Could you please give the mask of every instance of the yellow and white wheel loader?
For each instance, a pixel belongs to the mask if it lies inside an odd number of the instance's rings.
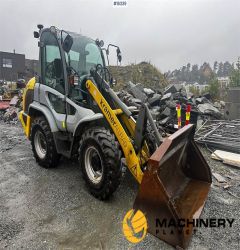
[[[41,25],[37,25],[39,30],[34,32],[34,37],[38,39],[40,68],[38,77],[32,78],[27,84],[23,97],[23,108],[19,117],[26,135],[31,141],[34,156],[39,165],[47,168],[56,167],[61,155],[70,158],[78,155],[79,162],[87,187],[94,196],[102,200],[107,199],[119,186],[124,169],[128,168],[139,184],[139,190],[134,205],[134,209],[140,209],[145,215],[147,219],[149,232],[172,245],[184,248],[188,244],[193,227],[190,227],[187,234],[184,227],[175,227],[176,233],[166,235],[162,232],[156,233],[156,218],[164,218],[177,221],[182,218],[191,220],[199,217],[208,194],[211,183],[211,173],[209,167],[194,141],[194,127],[191,123],[168,137],[163,139],[157,128],[146,104],[143,104],[139,112],[137,120],[132,117],[134,107],[127,107],[118,97],[111,87],[112,78],[105,64],[103,51],[109,52],[109,48],[103,49],[103,41],[96,40],[74,33],[60,30],[55,27],[45,28]],[[117,58],[121,62],[121,53],[119,47],[111,45],[117,47]]]

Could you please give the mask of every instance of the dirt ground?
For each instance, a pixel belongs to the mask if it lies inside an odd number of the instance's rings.
[[[132,206],[137,190],[137,185],[132,177],[127,173],[120,187],[111,199],[106,202],[101,202],[90,195],[86,189],[77,163],[73,163],[63,158],[58,168],[49,170],[39,167],[36,163],[32,153],[30,144],[25,137],[19,125],[11,125],[0,122],[0,228],[0,249],[121,249],[173,249],[169,245],[148,234],[144,241],[136,245],[131,244],[125,239],[121,230],[123,217]],[[233,228],[199,228],[192,238],[189,249],[240,249],[240,225],[239,221],[240,209],[240,170],[210,159],[210,154],[206,149],[202,150],[213,172],[219,173],[226,178],[231,186],[227,190],[220,186],[213,177],[213,184],[206,205],[202,214],[202,218],[214,217],[219,218],[234,218]]]

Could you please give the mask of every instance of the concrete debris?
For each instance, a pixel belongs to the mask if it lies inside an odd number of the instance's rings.
[[[200,104],[197,106],[200,112],[205,115],[210,115],[218,119],[219,117],[220,119],[222,115],[221,114],[219,110],[211,104],[209,103],[203,103],[205,104]]]
[[[160,104],[160,100],[161,96],[160,94],[155,93],[152,97],[148,99],[148,103],[149,103],[151,107],[156,106]]]
[[[144,93],[149,97],[152,97],[155,92],[156,91],[151,90],[153,89],[147,88],[143,88]]]
[[[171,99],[172,97],[172,93],[167,93],[163,95],[161,99],[161,102],[163,102]]]
[[[22,103],[22,98],[23,88],[26,86],[25,81],[26,80],[20,79],[16,82],[10,82],[0,81],[0,120],[7,122],[14,123],[18,122],[18,112],[20,111]]]
[[[8,122],[17,122],[18,120],[18,116],[19,108],[17,108],[13,106],[12,106],[10,107],[9,107],[3,115],[3,121]]]
[[[219,173],[215,173],[213,172],[212,174],[219,183],[223,183],[227,182],[225,178],[221,175]]]
[[[176,105],[179,104],[181,105],[181,114],[182,126],[185,126],[186,114],[187,106],[191,105],[190,122],[197,125],[199,119],[203,121],[211,119],[218,119],[222,118],[222,114],[219,109],[214,106],[217,106],[222,108],[225,104],[219,102],[215,105],[210,101],[211,97],[210,94],[205,94],[204,96],[194,97],[195,96],[189,97],[187,96],[185,88],[181,85],[176,84],[168,86],[165,90],[161,90],[155,91],[150,88],[146,88],[140,83],[134,84],[133,82],[129,81],[126,85],[125,89],[118,92],[118,95],[125,104],[129,106],[134,106],[138,109],[142,103],[147,103],[147,104],[157,123],[160,127],[164,127],[167,131],[167,132],[172,133],[176,131],[177,125],[176,127],[177,122]]]
[[[179,92],[182,88],[182,86],[181,85],[173,84],[175,85],[170,85],[165,89],[164,94],[170,93],[174,94],[173,93]]]
[[[147,98],[146,94],[144,93],[142,85],[140,84],[135,85],[135,84],[130,81],[128,83],[128,87],[129,93],[133,95],[135,98],[139,99],[143,102],[145,102]]]

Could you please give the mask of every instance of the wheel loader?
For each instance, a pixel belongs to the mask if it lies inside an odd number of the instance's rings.
[[[189,225],[186,232],[186,226],[178,226],[172,229],[174,233],[167,234],[156,229],[156,221],[163,218],[169,220],[192,220],[199,217],[207,197],[211,183],[211,173],[208,165],[194,141],[194,125],[190,124],[180,129],[170,136],[163,138],[156,125],[146,104],[143,104],[136,119],[134,119],[135,107],[128,107],[119,98],[112,88],[113,81],[110,72],[106,66],[104,52],[108,57],[110,45],[116,47],[118,62],[122,61],[120,47],[110,44],[105,50],[103,41],[94,40],[76,33],[60,30],[53,26],[48,28],[38,25],[39,30],[34,32],[34,37],[38,39],[40,68],[38,77],[34,77],[28,82],[23,95],[23,109],[20,113],[19,117],[26,135],[31,142],[34,156],[39,165],[48,168],[56,167],[62,155],[68,158],[78,157],[83,177],[91,194],[102,201],[109,198],[119,186],[123,173],[128,169],[139,184],[139,190],[133,206],[134,210],[140,210],[146,215],[148,226],[148,232],[176,247],[185,248],[188,244],[194,227]]]

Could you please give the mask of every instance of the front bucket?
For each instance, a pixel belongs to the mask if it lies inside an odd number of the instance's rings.
[[[170,244],[176,247],[186,248],[192,234],[194,220],[200,216],[212,182],[210,169],[193,139],[194,133],[194,126],[189,124],[176,132],[172,135],[164,140],[164,141],[151,157],[148,162],[148,166],[144,174],[134,205],[134,209],[139,209],[146,215],[148,226],[148,232]]]

